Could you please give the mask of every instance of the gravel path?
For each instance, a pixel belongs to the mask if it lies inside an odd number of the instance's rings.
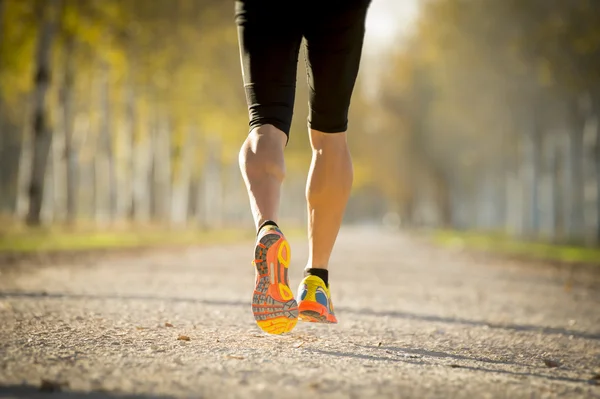
[[[340,324],[334,326],[300,323],[292,333],[284,336],[267,336],[256,327],[249,306],[254,274],[250,264],[252,244],[160,251],[138,255],[113,255],[39,266],[0,267],[0,398],[46,398],[53,389],[52,398],[152,398],[163,397],[216,398],[372,398],[536,398],[567,397],[600,398],[600,267],[570,267],[502,260],[436,248],[402,234],[385,234],[376,231],[346,229],[341,233],[331,267],[332,293]],[[307,258],[305,241],[292,239],[292,280],[294,292]]]

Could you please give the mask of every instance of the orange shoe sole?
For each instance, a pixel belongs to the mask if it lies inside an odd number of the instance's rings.
[[[299,319],[304,322],[306,322],[336,324],[337,320],[335,316],[328,312],[327,308],[319,303],[308,301],[301,301],[298,307],[299,311]]]
[[[253,263],[256,269],[256,284],[253,295],[252,304],[252,311],[258,326],[264,331],[271,334],[281,334],[291,331],[297,323],[298,317],[298,305],[289,286],[288,277],[288,269],[291,257],[290,245],[285,238],[275,233],[270,233],[262,237],[255,247],[255,259]]]

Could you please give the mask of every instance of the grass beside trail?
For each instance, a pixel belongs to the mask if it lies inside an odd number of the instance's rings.
[[[501,235],[486,234],[470,232],[440,231],[435,233],[433,237],[435,242],[444,246],[458,248],[465,248],[500,253],[506,255],[538,260],[557,261],[572,263],[584,263],[600,265],[600,249],[535,242],[520,241]]]
[[[90,250],[110,250],[142,248],[235,243],[241,241],[252,241],[255,237],[255,233],[252,228],[236,228],[207,230],[191,229],[172,229],[155,226],[128,226],[109,229],[101,229],[90,227],[82,227],[70,228],[62,226],[55,226],[44,228],[28,228],[22,225],[6,224],[0,227],[0,253],[71,252]],[[285,230],[287,238],[303,236],[307,233],[302,229],[293,227]]]
[[[0,253],[4,252],[17,253],[46,252],[80,251],[87,250],[101,250],[187,245],[225,243],[251,239],[254,235],[251,230],[232,229],[209,231],[161,229],[155,228],[116,230],[83,230],[60,228],[50,228],[48,229],[20,229],[8,232],[0,232]]]

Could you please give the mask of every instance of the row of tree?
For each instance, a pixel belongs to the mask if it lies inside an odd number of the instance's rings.
[[[214,213],[210,204],[222,204],[219,195],[225,180],[219,174],[224,163],[237,157],[228,148],[234,143],[239,144],[247,119],[241,82],[232,5],[209,0],[146,1],[88,0],[3,0],[0,4],[2,25],[2,47],[0,107],[1,151],[0,185],[3,210],[25,217],[29,224],[38,226],[42,221],[71,222],[78,220],[114,221],[131,219],[183,222],[192,215],[209,220]]]
[[[466,0],[431,0],[424,4],[414,37],[395,56],[370,115],[380,140],[394,142],[393,150],[386,148],[388,165],[397,164],[384,178],[396,202],[396,210],[407,223],[465,229],[501,231],[522,237],[567,242],[600,243],[600,3],[586,0],[558,1],[534,0],[508,0],[500,2],[482,2]]]
[[[33,224],[93,220],[97,222],[152,221],[183,224],[192,221],[209,226],[250,221],[244,189],[237,168],[237,151],[246,132],[247,113],[239,69],[239,56],[232,4],[216,0],[0,0],[0,208]],[[397,215],[404,225],[502,231],[521,237],[566,242],[600,243],[600,3],[590,0],[509,0],[494,2],[463,0],[429,0],[424,3],[413,35],[377,62],[388,67],[364,91],[361,82],[371,71],[364,67],[352,103],[349,138],[355,164],[354,192],[347,213],[347,222],[379,221],[386,215]],[[305,85],[299,84],[292,135],[287,151],[288,173],[282,206],[283,219],[302,223],[305,216],[304,185],[310,154],[305,125],[307,95]],[[304,80],[304,68],[299,68],[298,81]]]

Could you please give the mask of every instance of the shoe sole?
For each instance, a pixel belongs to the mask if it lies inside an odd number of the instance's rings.
[[[337,324],[337,319],[331,320],[328,318],[329,314],[325,306],[318,303],[303,301],[299,304],[299,319],[304,322],[320,323],[331,324]]]
[[[254,263],[258,276],[253,295],[252,306],[253,314],[258,326],[264,331],[271,334],[281,334],[291,331],[298,322],[298,305],[288,284],[288,271],[291,255],[289,244],[285,238],[277,234],[267,234],[260,239],[255,248],[255,258]],[[268,260],[269,254],[273,249],[277,251],[276,259]]]

